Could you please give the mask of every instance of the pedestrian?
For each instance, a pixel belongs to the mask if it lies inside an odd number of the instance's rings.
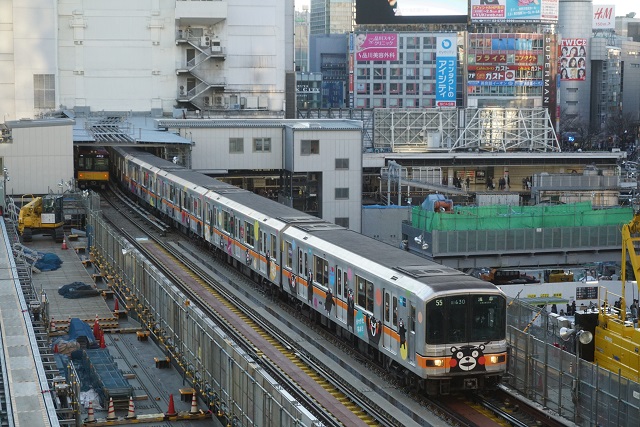
[[[572,300],[571,309],[571,314],[574,315],[575,315],[576,311],[576,304],[575,299],[573,302]]]
[[[551,309],[551,313],[557,314],[558,312],[556,304],[554,304],[556,303],[552,304]]]

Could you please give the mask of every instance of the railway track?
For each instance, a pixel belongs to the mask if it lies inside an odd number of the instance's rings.
[[[148,233],[149,238],[154,240],[155,244],[161,247],[167,257],[161,257],[149,250],[148,245],[138,243],[134,235],[116,219],[109,218],[110,214],[103,210],[103,214],[122,234],[127,240],[150,260],[201,309],[207,312],[220,328],[307,409],[313,413],[326,426],[340,426],[344,424],[338,420],[328,411],[317,403],[312,396],[298,386],[277,364],[270,360],[251,342],[212,307],[202,295],[203,290],[212,294],[216,300],[221,301],[268,341],[290,360],[311,377],[317,377],[318,373],[309,366],[309,356],[300,351],[295,344],[268,322],[246,303],[228,290],[229,283],[223,283],[213,278],[211,272],[203,268],[203,263],[185,255],[185,250],[174,242],[168,242],[166,229],[158,236],[153,233]],[[361,419],[364,425],[380,425],[389,426],[398,425],[391,420],[384,422],[385,415],[368,402],[343,387],[341,396],[335,397],[341,401],[360,402],[349,406],[354,415]],[[201,289],[198,293],[188,286],[176,267],[168,265],[167,258],[176,260],[192,273],[192,279],[196,281]],[[134,225],[141,214],[140,208],[128,205],[124,208],[112,204],[120,214]],[[325,370],[324,375],[316,381],[321,384],[325,381],[324,389],[331,389],[333,395],[339,392],[339,380],[335,377],[331,378],[329,370]],[[158,230],[157,221],[154,220],[152,229]],[[360,406],[369,407],[367,412],[360,410]],[[113,197],[104,198],[112,203]],[[141,231],[149,232],[143,226]],[[149,219],[143,214],[145,222]],[[119,200],[124,201],[121,196]]]
[[[116,197],[111,193],[104,199],[133,225],[123,226],[118,219],[109,219],[112,214],[105,215],[137,249],[151,259],[155,258],[144,245],[137,242],[134,235],[141,230],[162,247],[167,256],[177,260],[193,273],[194,278],[202,288],[212,293],[240,316],[291,361],[313,378],[327,390],[331,390],[338,400],[347,400],[351,402],[350,410],[367,425],[396,426],[403,425],[388,414],[382,407],[387,404],[403,406],[401,401],[374,402],[327,368],[317,356],[303,349],[288,338],[289,334],[272,325],[255,307],[259,307],[272,315],[278,315],[278,311],[285,309],[299,320],[309,319],[289,306],[265,295],[268,303],[255,297],[264,290],[252,281],[248,292],[246,285],[249,279],[225,263],[210,264],[212,253],[197,250],[181,236],[172,234],[167,226],[135,205],[121,193]],[[427,411],[438,416],[443,423],[456,426],[495,425],[531,426],[548,424],[535,421],[535,416],[530,415],[524,420],[520,414],[514,415],[514,408],[489,399],[485,401],[477,396],[466,401],[465,405],[484,415],[485,419],[480,424],[464,415],[457,409],[439,400],[428,399],[421,395],[413,395],[408,389],[401,392],[414,399]],[[310,396],[289,378],[283,370],[267,359],[253,343],[249,342],[230,325],[221,324],[220,327],[250,354],[300,402],[327,426],[344,425],[333,417]],[[307,325],[348,354],[346,358],[365,365],[367,369],[373,370],[393,387],[400,388],[395,377],[350,348],[350,344],[310,321]],[[202,309],[208,311],[212,317],[219,318],[206,301],[186,285],[173,268],[163,268],[163,272],[176,284],[184,283],[181,288]],[[425,421],[420,424],[421,413],[414,412],[409,415],[421,425],[435,425]],[[548,418],[534,407],[526,413],[538,412],[540,420]],[[521,402],[516,408],[520,411],[524,406]],[[278,302],[278,307],[272,308],[273,302]],[[148,226],[140,225],[140,220]],[[411,410],[405,406],[405,411]]]

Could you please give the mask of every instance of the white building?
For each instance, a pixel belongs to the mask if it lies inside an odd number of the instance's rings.
[[[108,2],[97,0],[22,0],[0,2],[0,97],[0,108],[5,120],[35,117],[42,113],[61,108],[90,111],[150,111],[156,115],[172,112],[175,106],[196,110],[217,109],[251,109],[282,113],[285,108],[285,76],[293,71],[293,0],[197,1],[171,0],[114,0]]]

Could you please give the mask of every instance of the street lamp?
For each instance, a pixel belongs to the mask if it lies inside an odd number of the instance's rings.
[[[564,341],[568,341],[574,334],[578,341],[576,344],[576,371],[573,386],[574,400],[576,408],[574,410],[574,422],[577,422],[578,414],[577,408],[579,401],[579,389],[580,381],[579,374],[580,344],[587,345],[593,340],[593,334],[588,331],[580,329],[573,329],[562,327],[560,330],[560,336]]]

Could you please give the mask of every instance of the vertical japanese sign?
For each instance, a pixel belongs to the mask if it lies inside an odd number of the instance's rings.
[[[382,61],[396,61],[398,58],[398,38],[397,34],[387,33],[371,33],[369,34],[359,33],[355,35],[354,45],[356,57],[356,61],[369,61],[373,60]]]
[[[457,39],[455,36],[437,37],[436,64],[436,107],[456,107],[457,53]]]

